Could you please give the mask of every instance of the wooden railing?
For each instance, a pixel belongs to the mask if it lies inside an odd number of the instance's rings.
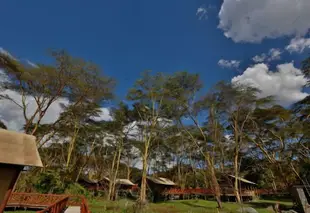
[[[200,188],[192,189],[184,189],[172,188],[174,189],[170,189],[164,192],[164,194],[167,194],[182,195],[197,194],[212,195],[214,194],[212,190],[210,189],[204,189]]]
[[[45,194],[33,193],[12,193],[10,197],[6,206],[9,207],[24,207],[41,208],[45,208],[57,202],[58,201],[68,197],[68,195]]]
[[[50,212],[52,213],[61,212],[67,206],[80,206],[80,209],[81,213],[90,213],[89,206],[88,206],[86,198],[84,196],[74,195],[62,195],[50,194],[28,193],[12,193],[10,197],[6,206],[7,207],[18,207],[35,208],[42,209],[44,210],[37,212],[40,213]]]
[[[35,212],[37,213],[60,213],[64,212],[64,211],[67,206],[67,204],[69,197],[68,195],[67,197],[65,197],[59,200],[53,204],[44,209],[40,211]]]
[[[80,213],[90,213],[90,212],[87,201],[83,196],[82,199],[82,200],[80,208]]]
[[[169,195],[214,195],[214,193],[211,189],[203,188],[186,189],[172,188],[173,189],[166,190],[164,193],[164,194]],[[243,196],[253,196],[258,195],[277,194],[281,192],[275,192],[269,189],[257,189],[249,190],[243,189],[245,190],[241,190],[240,194]],[[222,189],[221,192],[222,195],[233,195],[234,193],[233,189]]]

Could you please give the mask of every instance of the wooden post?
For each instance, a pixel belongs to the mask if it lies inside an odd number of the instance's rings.
[[[11,165],[11,166],[16,168],[16,172],[13,176],[10,183],[9,187],[6,193],[3,201],[0,205],[0,213],[3,213],[9,199],[13,191],[15,185],[20,173],[23,168],[23,166],[21,166]]]

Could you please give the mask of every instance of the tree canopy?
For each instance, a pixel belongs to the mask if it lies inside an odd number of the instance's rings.
[[[198,74],[187,72],[177,72],[173,74],[144,72],[128,92],[126,101],[118,103],[114,97],[115,80],[106,76],[95,64],[70,56],[66,51],[52,51],[51,56],[55,62],[51,65],[39,64],[35,67],[26,66],[7,55],[0,54],[0,66],[8,80],[1,82],[0,101],[9,100],[20,108],[24,118],[24,132],[36,136],[39,149],[44,165],[43,170],[33,170],[19,182],[18,190],[23,190],[26,183],[38,191],[50,192],[54,189],[60,191],[86,176],[91,179],[102,180],[105,176],[110,179],[108,198],[115,199],[116,178],[142,179],[139,200],[144,203],[147,198],[146,180],[149,175],[170,177],[182,188],[199,186],[211,188],[221,208],[219,181],[222,175],[229,174],[238,177],[246,177],[258,183],[259,187],[265,188],[282,189],[309,178],[310,152],[310,95],[288,107],[279,106],[272,97],[262,97],[258,88],[238,83],[219,82],[208,91],[204,91],[204,86]],[[54,102],[61,105],[62,111],[52,124],[41,121]],[[303,75],[309,79],[310,57],[302,63]],[[111,119],[105,120],[99,119],[102,107],[108,107]],[[239,183],[235,181],[232,186],[237,199],[240,203]],[[19,100],[8,95],[8,90],[17,92],[20,96]],[[30,109],[28,103],[30,99],[36,101],[35,109]],[[0,128],[8,128],[0,120]]]

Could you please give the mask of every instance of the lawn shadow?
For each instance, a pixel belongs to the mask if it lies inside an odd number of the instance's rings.
[[[196,208],[201,208],[207,210],[211,210],[215,211],[217,209],[215,208],[209,207],[197,204],[191,202],[181,201],[183,202],[179,202],[181,203],[188,206]]]
[[[247,205],[253,207],[254,209],[259,208],[264,209],[262,208],[268,209],[266,208],[272,209],[275,204],[276,203],[264,202],[250,202],[252,203],[248,203]],[[279,204],[279,208],[282,210],[287,210],[292,209],[292,206],[288,206],[283,204]]]

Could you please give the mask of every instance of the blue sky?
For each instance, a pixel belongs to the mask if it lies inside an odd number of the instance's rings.
[[[270,69],[275,69],[276,65],[294,60],[294,65],[298,68],[302,59],[306,57],[310,50],[306,48],[301,52],[290,53],[284,49],[291,41],[295,37],[307,39],[309,34],[305,33],[309,26],[309,18],[306,22],[300,20],[308,17],[309,5],[306,0],[299,0],[303,5],[299,8],[292,9],[288,0],[284,0],[282,6],[289,10],[282,10],[283,16],[299,13],[298,20],[291,23],[289,19],[280,21],[278,17],[271,16],[270,24],[261,18],[271,14],[268,4],[269,0],[263,0],[262,5],[258,5],[257,0],[240,1],[232,0],[219,1],[215,0],[115,0],[111,1],[103,0],[84,1],[80,0],[70,1],[57,0],[49,1],[28,0],[30,1],[11,0],[1,2],[1,13],[2,17],[0,39],[0,46],[19,58],[26,58],[34,62],[49,63],[51,59],[46,55],[48,48],[65,49],[71,54],[94,62],[102,67],[105,74],[117,80],[116,94],[121,100],[125,97],[127,90],[131,87],[142,71],[149,70],[156,72],[172,72],[184,70],[199,73],[206,87],[210,87],[220,80],[230,81],[235,76],[240,75],[243,80],[247,78],[241,76],[243,71],[255,64],[250,58],[263,53],[267,53],[272,48],[279,48],[282,52],[281,59],[267,61]],[[257,36],[254,28],[263,27],[258,33],[264,38],[253,42],[247,34],[237,35],[240,31],[238,23],[243,21],[247,18],[252,20],[251,24],[257,24],[249,30],[251,35]],[[239,67],[229,67],[223,68],[217,64],[220,59],[241,61]],[[252,10],[257,11],[255,7],[260,8],[262,12],[261,16],[241,17],[242,13],[254,14]],[[226,23],[226,28],[230,24],[231,31],[218,27],[221,20]],[[277,29],[276,33],[263,29],[273,29]],[[225,31],[233,34],[233,36],[224,35]],[[219,16],[221,6],[223,10],[221,19]],[[248,4],[249,9],[245,9],[244,4]],[[288,29],[287,25],[292,25],[292,29]],[[299,11],[305,9],[305,13]]]

